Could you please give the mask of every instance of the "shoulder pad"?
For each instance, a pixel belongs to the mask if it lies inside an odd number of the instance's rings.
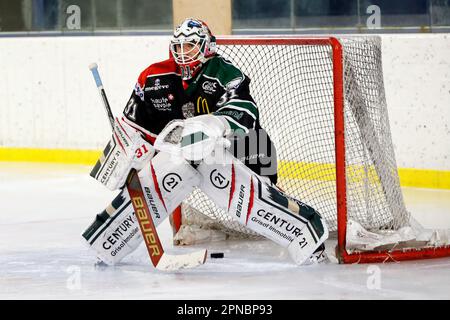
[[[205,73],[206,76],[213,77],[217,79],[223,87],[229,90],[237,87],[244,81],[245,77],[242,71],[231,62],[227,60],[220,56],[216,55],[211,61]]]
[[[172,73],[179,75],[180,75],[176,64],[174,60],[172,59],[168,59],[163,61],[155,63],[151,65],[141,72],[140,77],[139,75],[138,81],[139,85],[143,88],[145,85],[146,80],[149,76],[153,76],[165,74]]]

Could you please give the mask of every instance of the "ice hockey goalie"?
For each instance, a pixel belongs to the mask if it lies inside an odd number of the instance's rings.
[[[91,174],[97,180],[111,190],[120,190],[119,194],[83,233],[84,240],[102,261],[108,264],[116,264],[136,248],[143,241],[124,182],[131,169],[137,169],[149,208],[157,226],[173,213],[195,188],[202,190],[213,202],[241,225],[273,241],[287,249],[297,264],[324,261],[324,242],[328,235],[327,227],[317,211],[306,204],[287,195],[276,186],[277,176],[277,166],[275,149],[268,135],[260,126],[257,107],[249,92],[249,78],[238,69],[215,52],[215,38],[205,23],[195,19],[186,19],[175,31],[170,45],[172,58],[152,65],[141,73],[122,117],[116,119],[112,138]]]

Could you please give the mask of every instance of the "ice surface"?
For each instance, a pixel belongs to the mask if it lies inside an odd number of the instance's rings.
[[[82,243],[81,234],[94,218],[116,194],[105,189],[88,175],[90,167],[48,164],[0,163],[0,299],[450,299],[450,258],[374,265],[338,265],[333,256],[335,241],[327,241],[327,251],[332,261],[326,265],[299,267],[291,262],[285,250],[267,241],[237,241],[225,243],[211,243],[206,246],[210,252],[225,252],[225,259],[209,259],[206,264],[195,269],[164,273],[153,268],[143,246],[115,267],[95,266],[95,258]],[[450,228],[450,191],[444,191],[404,188],[404,194],[408,210],[426,227]],[[160,237],[168,251],[187,251],[195,248],[173,248],[171,244],[171,231],[168,222],[159,227]]]

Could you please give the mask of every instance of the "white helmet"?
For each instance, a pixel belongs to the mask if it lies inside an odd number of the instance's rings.
[[[180,25],[176,27],[170,45],[170,51],[176,63],[180,66],[183,80],[187,80],[193,77],[200,68],[202,64],[215,54],[216,48],[216,44],[215,39],[206,23],[198,19],[188,18]]]

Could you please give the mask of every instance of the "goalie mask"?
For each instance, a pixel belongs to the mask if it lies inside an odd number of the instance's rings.
[[[184,21],[181,25],[177,26],[170,44],[170,50],[173,57],[181,70],[182,80],[190,80],[201,68],[202,64],[215,54],[216,44],[215,39],[207,25],[203,21],[190,18]]]

